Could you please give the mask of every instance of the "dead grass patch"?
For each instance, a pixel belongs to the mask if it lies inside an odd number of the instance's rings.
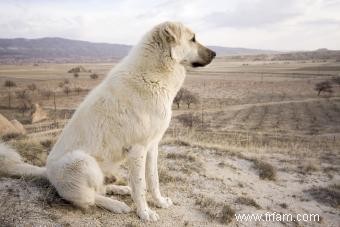
[[[46,139],[41,141],[40,140],[40,144],[45,148],[49,150],[51,150],[54,145],[56,141],[55,139]]]
[[[160,169],[159,172],[159,181],[162,183],[170,183],[181,182],[185,182],[185,179],[184,178],[180,176],[176,176],[169,174],[169,171],[162,169]]]
[[[285,203],[281,203],[278,205],[282,208],[287,209],[288,207],[289,206]]]
[[[265,179],[275,181],[276,179],[276,169],[270,164],[261,160],[259,160],[255,158],[251,158],[243,157],[247,160],[253,162],[255,169],[257,169],[259,173],[259,177],[262,179]]]
[[[338,209],[340,208],[340,185],[338,184],[333,184],[326,187],[313,187],[305,192],[309,193],[317,202],[322,203],[331,206]]]
[[[217,202],[211,198],[207,197],[203,195],[199,195],[196,199],[196,205],[199,205],[200,209],[212,219],[217,219],[220,223],[227,224],[231,222],[235,216],[235,210],[230,207],[229,205],[219,202]]]
[[[191,162],[195,162],[196,161],[196,157],[195,156],[190,154],[174,153],[168,153],[166,156],[166,158],[171,159],[183,159],[187,160]]]
[[[5,134],[1,136],[1,140],[5,142],[13,140],[18,140],[26,138],[26,136],[20,133],[9,133]]]
[[[187,141],[178,139],[168,138],[167,139],[163,139],[160,144],[163,145],[171,145],[186,146],[191,146],[191,144]]]
[[[262,208],[261,207],[254,199],[247,197],[238,197],[235,202],[241,204],[254,207],[258,209]]]
[[[40,166],[44,166],[45,165],[48,154],[48,152],[46,148],[38,142],[34,140],[27,139],[25,140],[18,140],[11,142],[12,147],[16,149],[24,159],[24,161],[26,161],[34,165]]]
[[[320,169],[320,164],[315,161],[308,161],[308,162],[298,167],[299,168],[299,172],[303,174],[309,174],[313,172],[319,171]]]

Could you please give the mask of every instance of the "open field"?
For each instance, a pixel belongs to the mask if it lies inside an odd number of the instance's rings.
[[[173,119],[161,145],[160,168],[161,189],[174,200],[175,204],[170,210],[157,210],[162,220],[153,226],[216,226],[223,225],[254,226],[256,222],[237,222],[233,213],[261,213],[272,212],[298,214],[319,214],[321,218],[317,221],[305,222],[301,221],[257,222],[259,226],[337,226],[340,220],[340,86],[334,85],[332,94],[322,93],[319,97],[314,89],[316,83],[340,76],[340,62],[332,61],[232,61],[223,58],[219,58],[206,68],[191,70],[183,86],[198,97],[200,103],[192,104],[188,109],[185,103],[181,103],[179,109],[173,105]],[[0,65],[0,113],[11,120],[16,119],[23,123],[28,135],[7,141],[19,149],[27,161],[42,165],[45,161],[48,151],[73,111],[89,91],[100,82],[115,63],[81,63],[83,67],[91,72],[80,72],[77,78],[67,71],[78,64],[4,65]],[[49,183],[36,179],[10,179],[3,176],[0,181],[0,196],[7,199],[0,201],[0,223],[7,225],[49,225],[56,224],[73,226],[89,224],[96,226],[139,226],[143,225],[134,213],[123,215],[115,215],[98,208],[88,211],[82,211],[73,207],[59,197]],[[26,88],[33,82],[38,89],[29,92],[32,103],[39,103],[48,113],[50,118],[44,122],[31,124],[29,110],[21,110],[21,100],[15,97],[15,92]],[[10,90],[2,86],[6,80],[12,80],[18,85]],[[122,168],[119,178],[126,183],[126,169]],[[42,91],[52,90],[56,97],[43,95]],[[134,207],[130,197],[121,197],[127,204]],[[12,95],[11,108],[8,107],[8,91]],[[100,76],[94,80],[88,76],[94,72]],[[71,89],[69,95],[64,92],[65,85]],[[33,149],[31,154],[25,150]],[[75,91],[78,86],[82,91]]]

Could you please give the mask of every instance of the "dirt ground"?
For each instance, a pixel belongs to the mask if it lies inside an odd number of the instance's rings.
[[[305,166],[300,166],[300,161],[286,155],[277,154],[261,155],[247,154],[213,148],[185,144],[181,145],[170,143],[161,146],[160,169],[161,188],[164,194],[172,198],[175,205],[167,210],[154,208],[150,199],[151,207],[159,213],[161,220],[156,223],[142,223],[134,212],[127,214],[113,214],[107,211],[94,207],[85,211],[74,207],[59,197],[53,188],[46,180],[38,179],[13,179],[2,177],[0,187],[1,202],[0,211],[0,221],[3,226],[127,226],[220,226],[228,224],[234,226],[337,226],[340,221],[339,204],[329,199],[327,193],[326,188],[340,180],[339,175],[329,176],[335,173],[331,171],[326,173],[319,170],[305,172]],[[309,214],[319,214],[321,218],[316,222],[312,221],[308,222],[299,221],[291,222],[286,221],[278,222],[242,222],[235,219],[234,214],[246,214],[250,213],[263,214],[267,212],[272,212],[292,214],[304,213]],[[275,168],[274,178],[260,179],[261,171],[270,171],[261,169],[255,164],[256,160],[272,164]],[[111,196],[122,200],[135,209],[130,196],[116,196]],[[318,168],[325,168],[332,163],[325,161]],[[324,190],[324,195],[315,195],[316,190]],[[339,168],[340,157],[335,158],[336,167]],[[122,178],[126,177],[126,170],[119,173]]]

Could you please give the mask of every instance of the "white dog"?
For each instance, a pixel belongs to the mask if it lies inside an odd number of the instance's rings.
[[[137,207],[137,215],[144,220],[155,221],[159,219],[158,214],[149,208],[146,199],[146,192],[147,186],[157,207],[166,208],[172,205],[171,199],[161,195],[159,184],[157,165],[158,145],[170,122],[172,103],[185,78],[186,73],[185,66],[197,67],[209,64],[216,54],[196,41],[194,33],[180,23],[166,22],[155,27],[143,37],[139,44],[134,47],[126,58],[111,71],[105,80],[88,95],[76,111],[48,156],[46,167],[37,167],[22,162],[20,156],[4,144],[0,145],[0,173],[9,175],[44,176],[54,185],[60,196],[80,207],[86,208],[92,205],[97,205],[115,213],[125,213],[131,210],[125,203],[104,196],[108,192],[123,194],[130,194]],[[126,157],[129,171],[129,186],[104,185],[104,176],[112,175],[114,168]]]

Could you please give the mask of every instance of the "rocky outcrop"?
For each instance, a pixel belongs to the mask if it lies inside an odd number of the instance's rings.
[[[34,123],[35,123],[48,119],[48,116],[47,112],[44,111],[40,105],[36,103],[35,105],[34,103],[34,108],[32,113],[31,116],[31,122]]]
[[[10,134],[19,133],[17,129],[15,127],[7,118],[0,114],[0,136],[7,135],[5,134]]]
[[[18,133],[22,134],[26,134],[26,129],[24,127],[18,120],[15,119],[10,121],[13,126],[14,126]]]

